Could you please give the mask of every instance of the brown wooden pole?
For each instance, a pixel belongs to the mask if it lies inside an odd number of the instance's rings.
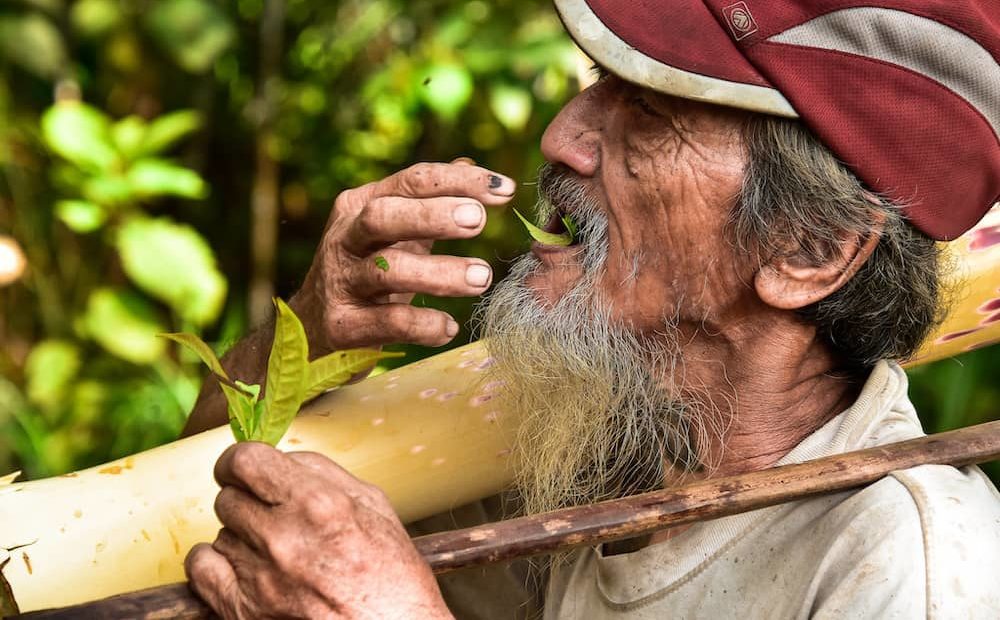
[[[627,538],[675,526],[709,520],[823,494],[839,492],[875,482],[891,472],[926,464],[944,464],[958,467],[1000,459],[1000,420],[954,431],[805,462],[685,485],[680,487],[480,526],[414,538],[414,542],[436,574]],[[213,618],[184,584],[176,584],[62,609],[23,614],[20,618],[74,618],[95,619],[114,618]]]

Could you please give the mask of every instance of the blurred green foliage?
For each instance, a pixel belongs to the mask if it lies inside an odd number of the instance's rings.
[[[77,469],[169,441],[177,435],[196,396],[202,373],[196,356],[154,335],[173,330],[200,334],[222,351],[247,331],[247,293],[253,270],[251,238],[253,192],[262,159],[278,167],[280,216],[276,292],[287,299],[306,272],[334,196],[342,190],[377,179],[413,162],[467,156],[522,182],[514,207],[530,208],[540,133],[576,88],[576,54],[547,0],[11,0],[0,5],[0,233],[12,236],[24,249],[29,265],[21,280],[0,290],[0,473],[22,467],[33,478]],[[914,395],[931,432],[973,423],[1000,413],[1000,393],[993,377],[1000,358],[996,346],[914,372]],[[484,257],[502,278],[509,259],[527,247],[526,237],[508,209],[499,209],[477,240],[441,243],[439,251]],[[474,300],[417,298],[416,302],[445,309],[466,323]],[[402,346],[409,362],[434,351]]]

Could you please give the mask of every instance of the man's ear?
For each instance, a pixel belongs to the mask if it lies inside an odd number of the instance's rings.
[[[838,251],[821,265],[806,265],[800,256],[779,256],[764,264],[754,277],[755,290],[762,301],[775,308],[793,310],[802,308],[821,300],[838,290],[852,277],[869,258],[879,242],[881,235],[879,230],[874,230],[866,238],[859,234],[852,234],[842,238]]]

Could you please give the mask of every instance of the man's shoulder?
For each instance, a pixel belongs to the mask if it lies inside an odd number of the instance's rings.
[[[878,482],[846,496],[821,519],[835,541],[828,550],[826,580],[830,600],[842,600],[845,590],[855,597],[875,581],[883,581],[880,593],[907,592],[907,596],[924,598],[928,617],[1000,617],[1000,598],[994,585],[1000,570],[1000,493],[977,467],[956,468],[942,465],[927,465],[895,472]],[[822,587],[818,599],[824,599]]]

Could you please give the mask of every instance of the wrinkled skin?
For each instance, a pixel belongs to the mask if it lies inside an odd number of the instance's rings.
[[[725,236],[726,220],[741,183],[745,157],[739,137],[745,113],[654,94],[610,76],[578,95],[551,124],[541,144],[545,159],[569,169],[599,200],[609,217],[610,251],[600,290],[615,319],[654,339],[665,317],[676,318],[681,335],[685,382],[717,401],[715,409],[732,414],[719,445],[697,446],[723,475],[767,467],[854,399],[852,388],[829,377],[835,362],[812,328],[796,318],[793,310],[825,296],[841,285],[867,256],[858,243],[846,243],[841,262],[818,268],[780,261],[762,266],[735,252]],[[219,463],[219,516],[226,527],[214,543],[193,549],[186,565],[194,587],[223,617],[434,617],[447,613],[428,566],[419,558],[382,495],[317,455],[281,455],[266,447],[240,446],[229,451]],[[474,259],[426,255],[433,239],[473,237],[482,230],[486,213],[476,225],[461,226],[451,217],[458,204],[499,205],[514,193],[513,183],[466,162],[416,166],[382,181],[340,194],[304,287],[291,302],[303,317],[314,352],[400,341],[439,346],[452,338],[458,327],[442,312],[403,305],[417,292],[454,296],[482,294],[490,281],[466,281],[467,267],[485,265]],[[582,273],[574,249],[534,245],[544,266],[528,281],[542,302],[555,302]],[[266,340],[249,338],[225,360],[227,366],[262,375]],[[204,391],[187,431],[225,424],[225,405]],[[387,273],[373,267],[375,255],[386,256],[391,267]]]

